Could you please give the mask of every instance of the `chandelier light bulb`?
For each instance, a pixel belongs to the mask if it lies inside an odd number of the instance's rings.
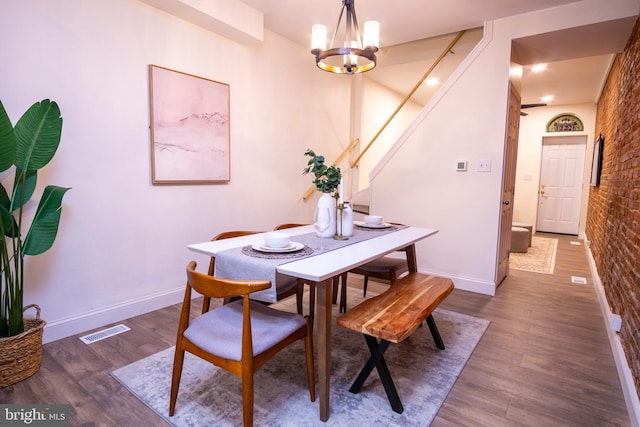
[[[311,51],[318,50],[325,50],[327,41],[327,28],[325,25],[317,24],[312,26],[312,32]]]
[[[372,47],[379,48],[379,31],[380,25],[378,21],[366,21],[364,25],[363,44],[365,48]]]
[[[357,55],[353,54],[348,54],[350,55],[344,55],[344,66],[349,69],[352,69],[358,66],[358,59]],[[346,43],[345,42],[345,47],[358,48],[359,48],[358,43],[357,41],[351,41],[350,45]]]

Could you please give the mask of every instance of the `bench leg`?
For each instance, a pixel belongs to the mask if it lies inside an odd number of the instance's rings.
[[[350,388],[349,391],[354,394],[358,392],[372,371],[374,367],[376,368],[392,408],[396,413],[403,413],[403,407],[395,386],[393,382],[387,365],[383,357],[384,353],[391,343],[385,340],[377,341],[374,337],[363,334],[369,348],[371,355],[367,362]]]
[[[432,315],[429,315],[426,319],[427,325],[428,325],[432,335],[437,348],[441,349],[439,350],[444,350],[445,346],[443,341],[440,335]]]

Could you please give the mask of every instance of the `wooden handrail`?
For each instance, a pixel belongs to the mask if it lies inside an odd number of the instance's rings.
[[[364,149],[362,149],[360,153],[353,163],[349,164],[352,169],[357,165],[362,157],[384,130],[400,110],[417,90],[429,75],[441,61],[451,50],[459,40],[465,32],[465,30],[461,30],[456,36],[450,44],[445,48],[441,54],[412,89],[408,95],[404,98],[396,109],[383,125]]]
[[[362,157],[385,129],[401,109],[415,93],[430,74],[435,68],[457,43],[465,32],[465,29],[457,33],[457,34],[448,46],[444,49],[440,55],[423,75],[406,97],[401,102],[395,110],[378,131],[364,149],[361,150],[354,162],[349,164],[350,168],[356,167]],[[357,137],[342,153],[334,162],[333,165],[336,165],[342,161],[360,141]],[[307,199],[313,194],[316,188],[313,184],[305,193],[303,196],[303,200]]]
[[[332,164],[335,165],[339,164],[351,151],[359,142],[359,138],[355,138],[351,143],[338,157]],[[307,199],[313,194],[316,189],[315,185],[312,185],[305,193],[303,196],[303,200]]]

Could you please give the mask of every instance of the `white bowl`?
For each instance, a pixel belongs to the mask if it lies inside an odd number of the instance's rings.
[[[376,215],[366,215],[364,218],[366,224],[369,225],[381,225],[382,223],[382,216]]]
[[[283,232],[275,232],[271,232],[264,235],[264,241],[266,246],[273,248],[282,248],[288,245],[290,241],[290,235]]]

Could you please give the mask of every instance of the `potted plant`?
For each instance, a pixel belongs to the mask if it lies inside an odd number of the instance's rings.
[[[316,233],[321,237],[330,237],[335,235],[336,231],[336,202],[331,194],[336,191],[341,181],[341,172],[339,168],[334,165],[330,166],[326,166],[324,156],[318,155],[313,150],[309,149],[304,154],[310,158],[302,174],[313,173],[314,177],[313,183],[322,194],[318,202],[318,208],[324,207],[328,208],[330,217],[329,228],[325,231]]]
[[[23,213],[36,188],[37,171],[50,162],[59,146],[62,126],[62,118],[57,104],[47,99],[32,105],[13,127],[0,101],[0,173],[4,177],[11,176],[6,172],[14,166],[13,186],[7,190],[0,181],[0,233],[3,237],[0,246],[0,285],[0,386],[6,386],[22,380],[36,372],[40,366],[44,321],[40,320],[40,309],[36,305],[37,319],[25,319],[23,313],[28,307],[23,307],[25,256],[42,254],[52,246],[57,234],[61,213],[62,198],[69,188],[49,185],[44,190],[30,225],[23,219]]]

